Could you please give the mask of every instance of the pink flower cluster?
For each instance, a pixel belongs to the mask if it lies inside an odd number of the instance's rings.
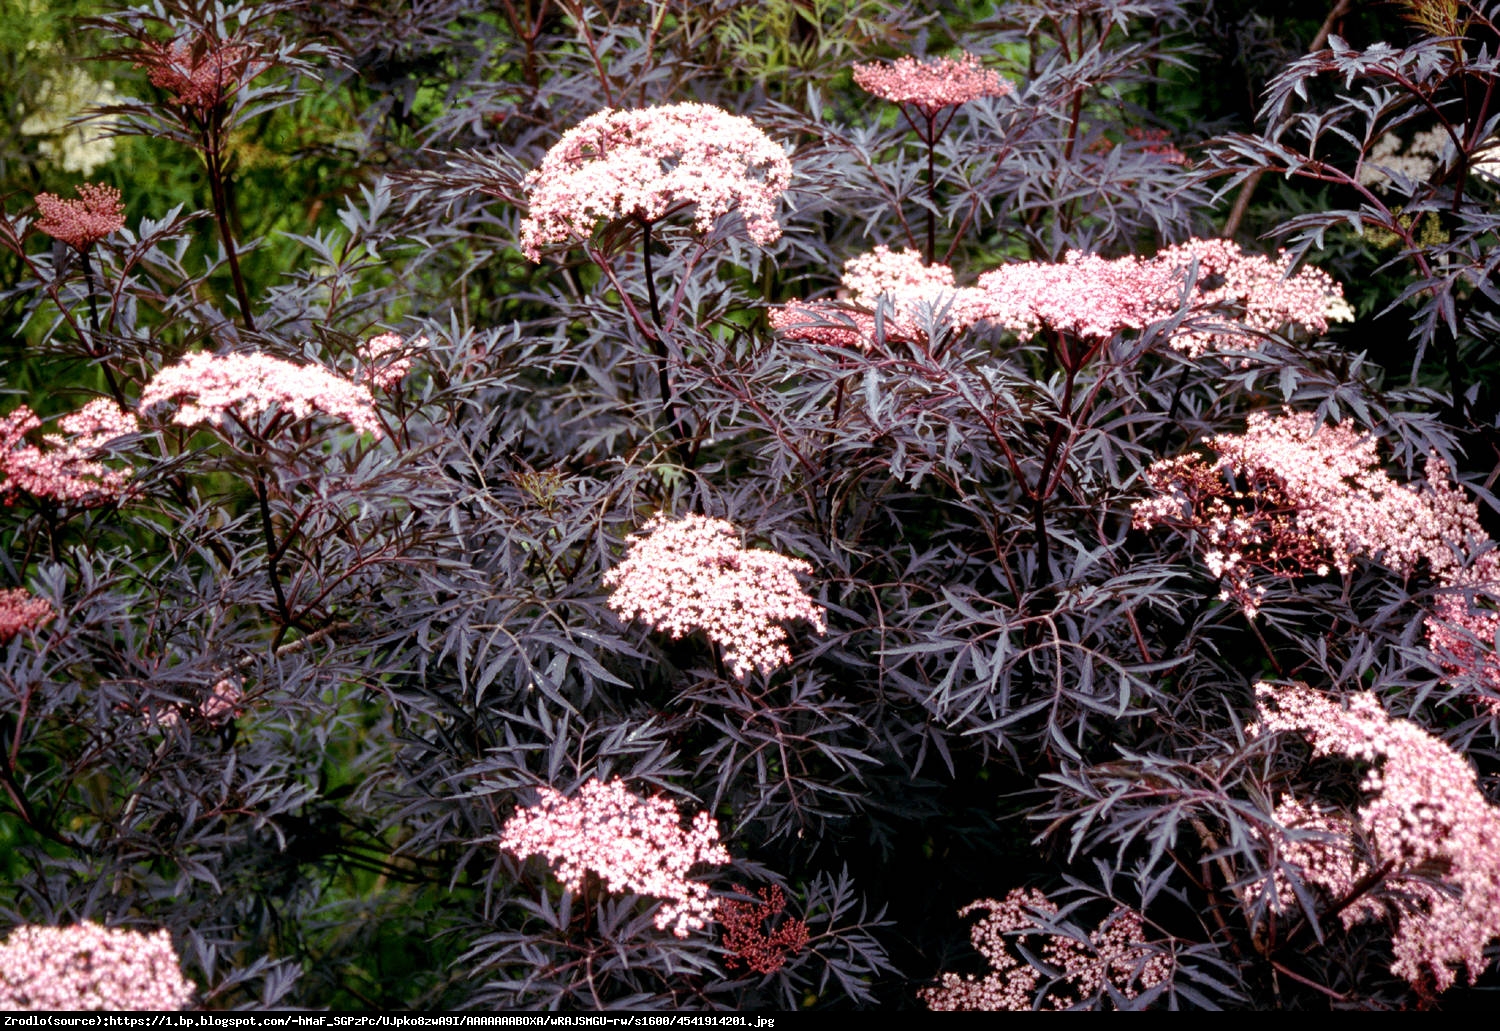
[[[1125,131],[1129,137],[1141,144],[1140,150],[1158,157],[1166,163],[1184,167],[1190,165],[1192,161],[1175,145],[1166,129],[1148,129],[1140,127],[1130,127]]]
[[[986,913],[970,930],[971,941],[992,968],[984,977],[943,973],[938,986],[919,990],[918,995],[934,1011],[1027,1011],[1037,1008],[1062,1010],[1097,995],[1108,986],[1129,1000],[1170,978],[1172,971],[1171,956],[1145,947],[1141,914],[1119,907],[1085,939],[1048,933],[1040,928],[1037,918],[1057,917],[1059,909],[1036,889],[1014,889],[1004,900],[980,899],[958,911],[961,917],[980,910]],[[1039,953],[1042,959],[1062,972],[1046,999],[1036,999],[1041,983],[1052,978],[1019,954],[1013,943],[1016,939],[1041,936],[1045,939]]]
[[[976,55],[967,52],[960,58],[938,58],[921,61],[907,55],[892,63],[855,64],[852,72],[856,84],[873,95],[898,104],[912,104],[930,118],[946,107],[957,106],[987,96],[1005,96],[1013,91],[1013,85],[993,70],[985,69]]]
[[[408,345],[398,333],[385,333],[370,338],[359,348],[358,356],[362,370],[361,379],[373,388],[388,391],[396,387],[412,367],[410,352],[423,349],[430,345],[426,337],[417,337]]]
[[[1342,286],[1321,270],[1311,266],[1293,271],[1290,257],[1283,253],[1275,259],[1257,254],[1247,254],[1231,241],[1215,238],[1197,239],[1159,251],[1154,263],[1173,268],[1177,285],[1157,302],[1176,311],[1178,290],[1195,267],[1190,303],[1194,312],[1213,319],[1219,325],[1178,333],[1170,345],[1196,358],[1213,347],[1226,346],[1243,348],[1253,346],[1257,337],[1292,325],[1315,335],[1327,332],[1329,321],[1352,319],[1353,314],[1343,297]]]
[[[57,422],[60,433],[45,434],[42,448],[25,442],[25,435],[41,425],[40,419],[23,404],[0,422],[0,500],[9,505],[20,494],[86,507],[102,505],[123,495],[131,471],[110,469],[97,460],[111,442],[138,431],[137,420],[109,399],[97,399]]]
[[[196,352],[157,373],[141,392],[140,407],[143,412],[157,405],[183,401],[172,421],[184,427],[206,423],[219,427],[229,413],[245,420],[275,409],[301,419],[320,413],[344,420],[357,430],[379,437],[384,435],[369,388],[342,378],[319,366],[303,366],[261,353],[217,355]]]
[[[0,590],[0,644],[6,643],[22,632],[33,630],[54,618],[57,613],[50,603],[21,588]]]
[[[958,287],[952,269],[942,264],[925,265],[916,251],[892,251],[883,246],[847,262],[842,285],[856,306],[872,311],[883,297],[891,306],[895,325],[887,325],[888,336],[918,338],[924,312],[946,311],[947,322],[959,331],[985,321],[1027,340],[1044,328],[1079,338],[1098,340],[1172,318],[1186,303],[1191,321],[1171,338],[1171,346],[1196,357],[1215,346],[1252,346],[1259,336],[1291,325],[1315,333],[1326,332],[1330,318],[1344,317],[1342,288],[1318,268],[1291,269],[1289,259],[1246,254],[1230,241],[1196,240],[1163,249],[1154,257],[1109,259],[1073,251],[1061,263],[1025,262],[1004,265],[980,275],[974,287]],[[855,342],[853,335],[828,334],[826,302],[794,302],[772,322],[780,332],[794,338],[843,344]]]
[[[38,230],[81,251],[122,228],[125,222],[123,205],[119,189],[103,184],[84,184],[77,187],[78,200],[64,200],[50,193],[39,194],[35,199],[40,216],[36,224]]]
[[[183,977],[169,933],[162,929],[150,935],[123,929],[109,929],[90,921],[68,927],[22,926],[12,931],[0,948],[0,1010],[53,1011],[148,1010],[181,1010],[191,1002],[194,987]]]
[[[804,593],[794,574],[812,572],[808,563],[762,550],[742,549],[734,527],[725,521],[692,514],[674,521],[658,514],[643,527],[644,536],[633,536],[624,562],[604,575],[604,585],[614,588],[607,604],[624,619],[641,619],[677,639],[697,629],[724,648],[724,658],[736,676],[743,679],[755,668],[765,674],[792,661],[783,621],[801,619],[811,622],[819,633],[826,633],[825,611]]]
[[[517,810],[501,830],[500,847],[522,858],[535,854],[546,856],[557,878],[573,892],[582,892],[585,872],[592,871],[609,891],[636,893],[666,900],[653,919],[656,927],[680,938],[705,927],[715,914],[719,900],[710,897],[708,884],[688,878],[691,868],[700,864],[726,864],[732,858],[720,842],[717,824],[708,813],[699,812],[685,831],[676,804],[659,796],[644,800],[630,792],[619,778],[606,782],[591,778],[571,799],[548,787],[539,787],[540,801],[532,807]]]
[[[1443,585],[1426,624],[1427,641],[1449,678],[1462,681],[1473,687],[1490,709],[1500,714],[1500,659],[1495,650],[1495,643],[1500,634],[1500,587],[1500,551],[1491,550],[1480,555],[1469,568],[1454,571]],[[1481,604],[1481,600],[1489,601],[1489,608]]]
[[[1140,529],[1162,524],[1192,530],[1200,539],[1206,565],[1226,583],[1226,593],[1253,615],[1265,591],[1250,582],[1257,568],[1283,575],[1327,574],[1331,566],[1347,574],[1358,557],[1377,561],[1407,576],[1424,564],[1442,582],[1457,574],[1474,542],[1485,539],[1475,506],[1451,482],[1447,465],[1435,455],[1429,456],[1425,486],[1400,485],[1380,468],[1375,439],[1346,424],[1321,426],[1310,413],[1250,414],[1243,435],[1220,435],[1208,443],[1218,460],[1188,456],[1154,463],[1144,475],[1156,494],[1134,506],[1134,524]]]
[[[530,211],[521,228],[522,250],[531,261],[539,261],[543,246],[587,240],[599,224],[633,217],[653,222],[695,206],[695,227],[706,233],[720,217],[738,209],[751,239],[765,246],[782,234],[774,212],[791,179],[791,165],[781,147],[747,119],[705,104],[685,103],[654,108],[600,111],[566,132],[525,180]]]
[[[1447,744],[1410,721],[1389,718],[1372,692],[1363,692],[1350,699],[1347,708],[1302,684],[1282,687],[1261,684],[1256,687],[1258,721],[1248,729],[1252,735],[1282,731],[1297,732],[1311,744],[1314,757],[1343,756],[1368,765],[1361,787],[1366,798],[1354,817],[1358,829],[1369,841],[1375,863],[1392,865],[1387,883],[1395,897],[1388,903],[1373,900],[1344,912],[1346,925],[1383,914],[1397,919],[1392,970],[1426,994],[1440,993],[1455,981],[1455,966],[1464,966],[1471,984],[1488,964],[1483,954],[1488,941],[1500,935],[1500,814],[1479,789],[1474,769]],[[1319,858],[1305,879],[1317,884],[1324,877],[1335,892],[1359,873],[1358,867],[1346,871],[1341,859],[1325,874],[1328,861]],[[1326,821],[1323,828],[1337,833],[1337,821]]]
[[[168,45],[153,44],[135,65],[149,67],[148,77],[152,84],[170,93],[172,103],[206,112],[223,101],[232,87],[255,77],[266,67],[265,62],[249,60],[249,51],[245,46],[212,39],[204,39],[195,43],[187,40],[175,40]]]
[[[731,970],[743,965],[757,974],[770,974],[782,968],[788,956],[797,955],[809,943],[809,931],[803,920],[787,917],[768,932],[765,925],[783,914],[786,900],[781,889],[773,885],[758,889],[759,902],[722,899],[719,906],[719,921],[723,928],[723,945],[726,951],[725,967]],[[736,883],[733,887],[736,894],[747,895],[748,889]]]

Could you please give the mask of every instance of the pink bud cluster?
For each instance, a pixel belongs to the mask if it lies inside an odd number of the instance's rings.
[[[258,75],[267,66],[263,61],[250,61],[247,46],[206,38],[199,41],[175,40],[169,44],[152,44],[137,63],[137,67],[147,67],[150,82],[170,94],[172,103],[205,112],[221,103],[233,87]]]
[[[678,639],[697,629],[724,648],[724,658],[737,678],[746,678],[753,668],[765,673],[792,662],[783,621],[801,619],[811,623],[819,633],[826,633],[825,611],[803,592],[795,574],[812,572],[808,563],[762,550],[742,549],[734,527],[725,521],[692,514],[675,521],[658,514],[643,527],[643,536],[632,537],[625,561],[604,575],[604,585],[614,588],[607,604],[625,620],[638,618]]]
[[[33,630],[54,618],[57,613],[50,603],[21,588],[0,590],[0,644],[5,644],[20,633]]]
[[[1143,945],[1144,929],[1140,913],[1119,907],[1084,939],[1045,932],[1037,920],[1057,917],[1058,907],[1036,889],[1014,889],[1004,900],[980,899],[958,911],[961,917],[979,911],[986,912],[970,930],[971,942],[992,968],[984,977],[943,973],[938,986],[919,990],[918,995],[934,1011],[1027,1011],[1035,1008],[1063,1010],[1099,994],[1107,986],[1129,1000],[1172,976],[1172,957]],[[1026,938],[1043,937],[1042,948],[1030,950],[1061,972],[1053,976],[1037,968],[1018,951],[1014,942]],[[1037,999],[1040,985],[1057,977],[1046,999]]]
[[[558,879],[576,894],[583,890],[585,872],[593,871],[607,890],[651,896],[665,900],[654,919],[655,926],[684,939],[691,931],[703,929],[716,913],[719,900],[710,897],[708,884],[687,877],[692,867],[701,864],[726,864],[732,858],[720,842],[717,824],[707,812],[697,813],[688,829],[682,828],[680,814],[674,802],[660,797],[644,799],[632,794],[618,778],[605,783],[591,778],[571,799],[548,787],[539,788],[539,803],[516,811],[503,827],[499,847],[523,858],[537,853],[546,857]]]
[[[370,338],[359,348],[358,355],[362,371],[360,378],[372,388],[389,391],[396,387],[412,367],[411,351],[424,349],[430,344],[425,336],[415,338],[408,345],[399,334],[385,333]]]
[[[1188,166],[1192,161],[1177,147],[1165,129],[1148,129],[1141,127],[1131,127],[1126,130],[1128,136],[1139,143],[1141,152],[1157,156],[1166,163],[1179,166]]]
[[[103,184],[84,184],[77,187],[78,200],[64,200],[50,193],[43,193],[35,197],[39,215],[36,229],[81,251],[122,228],[125,220],[120,190]]]
[[[1288,257],[1273,259],[1240,251],[1236,244],[1220,240],[1195,240],[1163,249],[1154,257],[1109,259],[1073,251],[1061,263],[1029,262],[1007,264],[982,274],[972,288],[957,285],[952,269],[942,264],[925,265],[916,251],[892,251],[883,246],[847,262],[842,284],[855,305],[872,311],[883,297],[892,307],[894,337],[918,337],[923,313],[945,311],[948,324],[962,331],[982,322],[1001,327],[1025,340],[1044,330],[1097,341],[1122,332],[1137,332],[1186,310],[1190,321],[1170,338],[1171,346],[1196,357],[1216,346],[1252,347],[1260,336],[1292,325],[1317,334],[1327,331],[1329,320],[1347,312],[1340,286],[1316,267],[1292,271]],[[783,334],[816,341],[814,320],[787,313],[772,321]],[[809,304],[798,301],[787,307],[805,314]]]
[[[776,204],[791,182],[791,165],[781,147],[747,119],[705,104],[684,103],[654,108],[600,111],[565,133],[524,181],[531,209],[521,228],[522,250],[531,261],[539,261],[543,246],[587,240],[599,223],[631,218],[654,222],[687,208],[695,208],[695,228],[706,233],[722,215],[739,210],[751,239],[763,245],[776,241],[782,230],[775,217]]]
[[[25,442],[25,435],[40,426],[42,421],[23,404],[0,422],[0,500],[9,505],[21,494],[83,507],[103,505],[123,495],[130,474],[129,470],[110,469],[97,460],[111,442],[138,431],[137,420],[109,399],[95,399],[79,411],[64,417],[57,424],[61,432],[45,434],[42,448]]]
[[[90,921],[68,927],[22,926],[13,930],[0,947],[0,1010],[49,1011],[184,1010],[192,1000],[193,986],[183,977],[170,935],[165,929],[149,934],[122,929],[109,929]]]
[[[1252,617],[1265,591],[1252,585],[1251,578],[1258,569],[1282,575],[1326,575],[1331,566],[1347,574],[1357,557],[1378,561],[1407,576],[1423,565],[1439,581],[1454,577],[1476,541],[1485,539],[1475,506],[1451,482],[1447,465],[1435,455],[1429,456],[1425,486],[1395,483],[1380,466],[1375,439],[1347,424],[1321,426],[1311,413],[1251,414],[1243,435],[1221,435],[1208,442],[1217,460],[1188,456],[1154,463],[1144,476],[1156,493],[1133,508],[1137,528],[1166,524],[1197,533],[1206,565],[1225,582],[1226,596],[1238,601]]]
[[[986,96],[1003,97],[1013,91],[1013,85],[994,71],[984,68],[978,56],[967,52],[960,58],[938,58],[921,61],[907,55],[891,63],[855,64],[853,70],[854,82],[867,92],[894,103],[913,105],[930,118],[945,108],[961,105]]]
[[[143,412],[158,405],[182,401],[172,421],[185,427],[206,423],[219,427],[229,414],[248,420],[274,409],[300,419],[319,413],[344,420],[357,430],[379,437],[384,434],[368,387],[344,379],[319,366],[300,365],[261,353],[217,355],[196,352],[157,373],[141,392],[140,407]]]
[[[782,968],[787,958],[798,954],[809,943],[809,932],[804,920],[786,917],[768,931],[766,925],[777,920],[785,910],[785,898],[781,889],[774,885],[758,889],[759,902],[722,899],[719,906],[719,920],[723,928],[723,946],[727,953],[724,966],[732,971],[742,965],[759,974],[770,974]],[[748,896],[748,889],[736,883],[733,887],[736,893]]]
[[[1500,935],[1500,813],[1480,791],[1474,769],[1450,746],[1410,721],[1389,718],[1372,692],[1361,692],[1350,699],[1347,708],[1304,685],[1278,686],[1260,684],[1256,686],[1258,721],[1247,730],[1253,735],[1282,731],[1297,732],[1311,744],[1314,757],[1342,756],[1368,765],[1361,786],[1365,800],[1353,817],[1359,831],[1368,839],[1375,863],[1391,867],[1387,883],[1394,897],[1389,903],[1370,902],[1344,918],[1349,922],[1382,914],[1397,919],[1392,970],[1425,993],[1437,994],[1456,980],[1455,966],[1464,966],[1471,984],[1487,965],[1484,953],[1487,942]],[[1341,860],[1328,885],[1336,891],[1360,870],[1343,870]],[[1323,875],[1315,869],[1308,879],[1316,883]],[[1336,832],[1336,821],[1323,826]]]

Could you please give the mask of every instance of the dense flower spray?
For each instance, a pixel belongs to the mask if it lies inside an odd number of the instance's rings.
[[[737,210],[743,215],[747,233],[757,244],[770,244],[782,233],[775,216],[777,202],[790,183],[791,166],[783,150],[749,120],[705,104],[686,103],[654,108],[600,111],[565,133],[525,181],[530,211],[521,228],[522,249],[530,260],[538,262],[543,247],[587,240],[599,223],[631,218],[652,222],[694,207],[695,227],[706,233],[721,216]]]
[[[158,372],[141,393],[140,406],[143,412],[157,405],[182,401],[172,421],[186,427],[204,423],[219,426],[230,413],[246,419],[277,409],[299,419],[320,413],[346,421],[354,428],[380,438],[383,432],[369,387],[343,379],[323,367],[297,364],[260,353],[219,355],[195,353]]]
[[[1109,988],[1128,999],[1166,980],[1171,974],[1171,957],[1145,947],[1141,914],[1120,907],[1084,939],[1045,932],[1037,917],[1057,917],[1058,907],[1035,889],[1014,889],[1004,900],[980,899],[958,911],[960,916],[985,912],[970,931],[971,942],[990,964],[991,972],[983,977],[943,973],[938,986],[919,990],[919,996],[932,1010],[1025,1011],[1035,1008],[1066,1009]],[[1025,937],[1043,937],[1040,957],[1060,971],[1047,997],[1037,1000],[1040,985],[1053,979],[1020,954],[1013,943]]]
[[[1480,555],[1470,567],[1453,571],[1439,590],[1431,613],[1426,622],[1427,643],[1450,679],[1462,681],[1479,690],[1492,710],[1500,711],[1500,657],[1494,647],[1500,636],[1500,609],[1494,606],[1500,599],[1500,551],[1491,550]]]
[[[121,229],[124,224],[124,209],[119,189],[102,184],[84,184],[77,187],[78,199],[62,199],[51,193],[41,193],[36,199],[39,216],[35,227],[41,232],[81,250]]]
[[[20,633],[32,630],[50,621],[57,613],[49,602],[21,588],[0,590],[0,644],[4,644]]]
[[[697,629],[724,648],[724,658],[736,676],[744,679],[753,668],[765,673],[792,661],[784,621],[803,618],[821,633],[826,633],[825,611],[804,593],[794,574],[812,572],[808,563],[762,550],[742,549],[733,526],[725,521],[692,514],[674,521],[659,514],[645,525],[642,536],[633,537],[625,561],[605,574],[604,583],[614,589],[607,604],[625,619],[640,619],[678,639]]]
[[[0,946],[0,1010],[63,1011],[132,1010],[181,1010],[192,1000],[193,987],[181,974],[178,958],[166,929],[149,934],[122,929],[109,929],[90,921],[67,927],[27,926],[17,927]]]
[[[926,262],[914,251],[892,251],[883,245],[846,263],[842,282],[853,304],[872,311],[883,298],[890,306],[896,323],[887,330],[891,336],[916,336],[923,312],[945,312],[947,324],[960,331],[986,322],[1028,339],[1045,329],[1086,340],[1100,340],[1122,332],[1138,332],[1185,310],[1189,322],[1169,339],[1170,346],[1197,358],[1214,347],[1255,347],[1263,335],[1290,327],[1311,333],[1326,333],[1330,321],[1350,316],[1339,285],[1318,268],[1292,269],[1289,258],[1247,254],[1227,240],[1194,240],[1163,249],[1156,256],[1109,259],[1072,250],[1059,262],[1016,262],[982,273],[973,287],[959,286],[950,267]],[[785,335],[806,334],[817,320],[809,317],[808,302],[792,302],[773,323]]]
[[[82,507],[101,506],[123,495],[131,471],[107,468],[98,459],[111,442],[138,431],[137,419],[108,399],[95,399],[79,411],[61,418],[56,425],[61,432],[45,434],[41,448],[26,442],[25,435],[41,425],[41,420],[24,405],[0,421],[0,500],[9,505],[21,494]]]
[[[1407,576],[1423,565],[1439,581],[1455,575],[1475,542],[1485,539],[1475,507],[1451,481],[1447,465],[1435,455],[1429,457],[1425,486],[1395,483],[1380,466],[1375,439],[1349,425],[1321,426],[1311,413],[1250,414],[1245,434],[1216,436],[1209,444],[1217,460],[1189,456],[1156,462],[1145,474],[1156,495],[1135,505],[1135,524],[1142,529],[1165,523],[1197,533],[1206,565],[1225,582],[1225,592],[1253,615],[1265,591],[1250,581],[1257,569],[1281,575],[1325,575],[1332,567],[1347,573],[1357,558],[1376,560]]]
[[[797,955],[809,942],[808,926],[802,920],[786,917],[768,931],[766,924],[782,916],[785,908],[785,898],[781,889],[775,885],[758,889],[759,902],[722,899],[719,906],[719,920],[723,928],[723,946],[729,954],[725,960],[726,968],[733,970],[742,965],[759,974],[769,974],[781,969],[788,957]],[[748,889],[736,883],[734,891],[743,895],[748,895]]]
[[[675,803],[660,797],[644,799],[632,794],[618,778],[605,783],[594,778],[583,785],[572,799],[548,787],[539,787],[539,803],[519,810],[504,824],[499,847],[521,857],[538,854],[547,858],[557,878],[575,893],[583,891],[585,872],[594,872],[608,891],[640,893],[665,900],[654,919],[655,926],[680,938],[705,927],[717,910],[718,900],[710,897],[708,885],[688,877],[695,865],[729,863],[731,856],[720,842],[717,824],[709,814],[700,811],[685,830]]]
[[[154,44],[137,59],[137,66],[147,67],[150,82],[170,94],[171,102],[205,113],[227,98],[233,87],[258,75],[265,67],[265,63],[251,60],[247,46],[206,38],[196,41],[180,39],[167,44]]]
[[[1392,970],[1425,993],[1438,994],[1453,984],[1460,964],[1471,982],[1488,966],[1483,951],[1490,940],[1500,935],[1500,813],[1480,791],[1474,769],[1450,746],[1410,721],[1390,718],[1372,692],[1363,692],[1349,699],[1347,707],[1303,685],[1279,686],[1257,684],[1258,721],[1248,729],[1251,736],[1278,731],[1297,732],[1311,744],[1314,757],[1343,756],[1369,765],[1361,783],[1364,801],[1353,817],[1370,844],[1374,861],[1389,870],[1389,885],[1395,898],[1390,904],[1367,901],[1340,912],[1347,925],[1383,914],[1397,919]],[[1303,878],[1333,892],[1346,891],[1361,870],[1339,845],[1311,849]],[[1339,822],[1325,818],[1318,828],[1337,833]],[[1294,862],[1299,853],[1287,851]]]
[[[891,63],[855,64],[853,71],[855,83],[871,94],[894,103],[912,105],[930,117],[946,107],[962,105],[986,96],[1005,96],[1013,91],[1013,85],[993,70],[985,69],[976,55],[967,52],[960,58],[938,58],[921,61],[907,55]]]

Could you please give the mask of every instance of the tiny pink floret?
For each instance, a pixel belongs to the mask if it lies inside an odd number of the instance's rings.
[[[731,857],[719,840],[718,825],[707,812],[698,812],[685,830],[676,804],[662,797],[642,798],[631,793],[618,778],[605,783],[592,778],[571,799],[548,787],[540,787],[538,804],[517,810],[501,830],[500,847],[522,858],[538,853],[547,859],[558,879],[575,893],[582,892],[586,872],[594,872],[607,890],[651,896],[665,901],[654,917],[655,926],[680,938],[706,927],[717,911],[718,899],[711,897],[708,885],[687,876],[694,865],[730,863]]]
[[[699,629],[724,649],[724,657],[736,677],[743,679],[755,668],[765,674],[792,661],[783,622],[796,619],[809,621],[819,633],[826,633],[825,611],[805,594],[795,574],[812,572],[808,563],[766,551],[741,548],[735,528],[726,521],[691,514],[673,522],[660,514],[644,525],[643,535],[632,538],[625,561],[604,575],[604,584],[614,588],[607,604],[624,619],[640,619],[676,639]]]
[[[246,420],[275,409],[300,419],[322,414],[345,421],[355,429],[381,438],[383,431],[369,387],[344,379],[321,366],[301,365],[260,353],[217,355],[196,352],[157,373],[141,392],[140,407],[143,412],[157,405],[180,402],[172,421],[186,427],[205,423],[219,427],[230,414]]]
[[[21,926],[12,931],[0,948],[0,1010],[43,1011],[182,1010],[192,1001],[193,987],[182,975],[170,934],[165,929],[149,934],[84,922],[69,927]]]
[[[791,181],[791,166],[783,150],[749,120],[705,104],[685,103],[654,108],[600,111],[566,132],[525,180],[530,210],[521,227],[522,250],[531,261],[539,261],[544,246],[585,242],[600,224],[632,217],[652,222],[693,207],[695,228],[706,233],[719,218],[735,210],[742,214],[749,237],[761,246],[774,242],[781,234],[775,207]]]

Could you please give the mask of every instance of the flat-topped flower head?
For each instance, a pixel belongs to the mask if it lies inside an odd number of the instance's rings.
[[[1224,580],[1226,598],[1234,598],[1252,616],[1265,592],[1250,581],[1257,570],[1285,576],[1325,575],[1333,569],[1348,573],[1357,559],[1376,561],[1405,576],[1424,568],[1438,581],[1449,581],[1484,535],[1475,506],[1453,482],[1447,465],[1436,455],[1429,456],[1426,483],[1398,484],[1381,468],[1375,438],[1349,424],[1323,425],[1310,413],[1250,414],[1245,433],[1220,435],[1208,442],[1217,460],[1187,456],[1155,462],[1144,475],[1157,494],[1135,505],[1135,525],[1141,529],[1165,523],[1195,533],[1210,571]]]
[[[753,668],[767,673],[792,661],[784,621],[806,619],[821,633],[827,632],[824,611],[804,593],[795,574],[812,572],[808,563],[766,551],[741,548],[735,528],[725,521],[692,514],[674,521],[659,515],[644,525],[644,536],[633,537],[625,561],[605,574],[604,583],[614,588],[607,604],[625,620],[638,618],[677,638],[700,629],[724,649],[724,658],[737,678],[745,678]]]
[[[918,995],[933,1011],[998,1011],[1063,1010],[1104,992],[1130,999],[1170,978],[1173,959],[1146,946],[1141,914],[1121,906],[1085,937],[1048,932],[1040,922],[1059,917],[1059,908],[1036,889],[1014,889],[1003,900],[979,899],[958,911],[960,916],[983,912],[969,934],[974,947],[990,963],[991,972],[982,977],[943,973],[938,986],[919,990]],[[1054,970],[1044,971],[1016,946],[1030,937],[1032,955],[1038,955]],[[1046,997],[1037,998],[1045,986]]]
[[[247,46],[209,38],[195,42],[184,39],[175,40],[168,44],[152,43],[150,49],[140,55],[136,66],[149,68],[148,76],[151,83],[169,93],[172,103],[205,112],[221,103],[238,85],[255,77],[266,67],[266,62],[250,60]]]
[[[33,595],[23,588],[0,590],[0,645],[4,644],[20,633],[34,630],[54,618],[57,612],[48,601]]]
[[[345,421],[354,428],[377,437],[384,435],[369,387],[344,379],[321,366],[301,365],[260,353],[217,355],[197,352],[158,372],[142,391],[140,405],[143,412],[158,405],[180,402],[172,421],[185,427],[207,423],[218,427],[231,414],[245,420],[275,409],[300,419],[319,413]]]
[[[119,189],[103,184],[82,184],[77,189],[78,199],[62,199],[50,192],[37,195],[36,203],[40,215],[35,226],[41,232],[81,250],[121,229],[124,224],[124,209]]]
[[[69,927],[21,926],[12,931],[0,948],[0,1010],[23,1011],[182,1010],[192,1001],[193,986],[184,978],[168,931],[162,930],[149,934],[84,922]]]
[[[1438,994],[1453,984],[1459,966],[1465,968],[1471,983],[1488,966],[1487,944],[1500,935],[1500,810],[1489,803],[1469,762],[1449,745],[1411,721],[1389,717],[1372,691],[1359,693],[1343,704],[1302,684],[1278,686],[1261,683],[1256,686],[1258,721],[1246,729],[1250,736],[1279,731],[1296,732],[1311,744],[1313,757],[1341,756],[1358,762],[1365,770],[1361,784],[1363,800],[1353,819],[1372,847],[1374,861],[1388,868],[1389,899],[1373,898],[1345,917],[1346,924],[1383,915],[1396,919],[1392,970],[1425,994]],[[1314,865],[1303,878],[1313,884],[1330,875],[1329,890],[1338,892],[1357,871],[1344,868],[1329,874],[1327,850],[1307,852]],[[1336,831],[1336,821],[1324,821],[1322,829]]]
[[[985,69],[976,55],[967,53],[960,58],[938,58],[921,61],[907,55],[892,63],[855,64],[854,81],[864,90],[894,103],[914,105],[930,118],[945,107],[957,106],[987,96],[1005,96],[1013,91],[1013,85],[993,70]]]
[[[687,875],[699,864],[726,864],[732,859],[719,840],[718,825],[707,812],[699,812],[685,829],[675,802],[660,797],[642,798],[631,793],[620,779],[604,782],[592,778],[571,799],[549,787],[539,787],[540,800],[533,806],[516,810],[503,827],[499,847],[522,858],[538,853],[547,859],[556,877],[574,893],[582,892],[585,873],[592,871],[609,891],[635,893],[665,900],[653,919],[655,926],[680,938],[705,927],[717,911],[719,900],[710,896],[708,885]]]
[[[27,442],[26,435],[41,425],[41,420],[24,404],[0,421],[0,502],[9,504],[22,495],[83,507],[104,505],[124,494],[130,475],[129,469],[111,469],[99,460],[112,442],[138,431],[138,420],[111,400],[100,398],[57,421],[58,432],[44,434],[42,447]]]
[[[685,103],[661,107],[598,112],[564,134],[525,181],[530,211],[521,228],[522,251],[535,262],[545,246],[586,241],[600,224],[631,218],[652,222],[692,207],[696,230],[706,233],[720,217],[738,210],[752,240],[764,246],[778,239],[782,230],[774,215],[777,203],[791,181],[791,165],[781,147],[747,119],[705,104]]]

